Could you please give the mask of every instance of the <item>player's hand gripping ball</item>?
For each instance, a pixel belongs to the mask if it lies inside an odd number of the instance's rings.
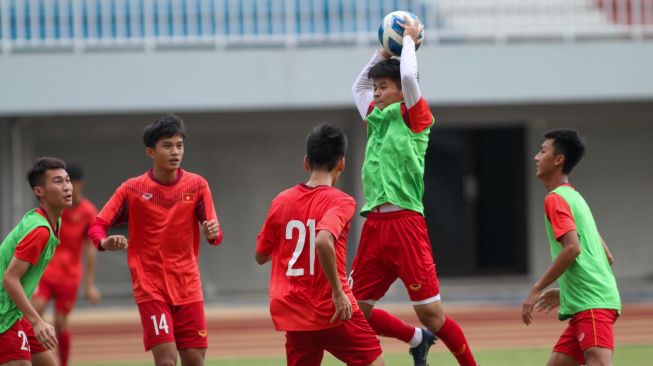
[[[399,23],[406,26],[406,16],[414,20],[417,18],[415,14],[407,11],[394,11],[385,16],[378,30],[378,37],[384,49],[394,56],[401,56],[404,32],[404,28]],[[422,30],[419,35],[415,47],[416,51],[420,45],[424,35]]]

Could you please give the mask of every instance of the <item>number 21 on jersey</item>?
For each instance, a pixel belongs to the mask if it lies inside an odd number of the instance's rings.
[[[298,220],[293,220],[289,221],[286,227],[286,240],[292,240],[294,236],[294,232],[298,231],[297,241],[294,251],[290,260],[288,263],[288,268],[286,274],[288,276],[302,276],[306,273],[304,268],[293,268],[302,253],[304,249],[305,243],[307,237],[306,232],[306,226],[309,230],[308,236],[309,242],[309,274],[314,276],[315,248],[315,239],[316,235],[315,230],[315,219],[309,219],[306,224]]]

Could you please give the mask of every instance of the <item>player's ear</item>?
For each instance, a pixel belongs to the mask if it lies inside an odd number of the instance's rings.
[[[32,188],[34,194],[40,199],[44,196],[45,192],[44,187],[38,186],[36,186]]]
[[[149,147],[145,147],[145,152],[148,157],[153,158],[154,158],[154,149],[148,146]]]
[[[563,166],[566,158],[564,154],[559,154],[554,156],[554,165],[557,166]]]
[[[306,171],[310,171],[310,165],[309,165],[307,156],[305,154],[304,159],[304,163],[303,161],[304,168]]]
[[[343,156],[338,163],[337,168],[339,172],[340,172],[344,171],[346,164],[345,158]]]

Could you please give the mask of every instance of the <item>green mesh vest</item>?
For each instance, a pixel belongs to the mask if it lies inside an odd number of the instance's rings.
[[[375,107],[366,119],[367,125],[367,142],[364,162],[362,169],[362,179],[365,202],[360,214],[365,215],[373,208],[384,203],[391,203],[402,208],[418,212],[424,214],[422,199],[424,191],[424,183],[423,179],[425,155],[428,145],[430,127],[418,133],[413,132],[405,123],[401,114],[401,103],[394,103],[381,110]]]
[[[59,241],[49,224],[47,219],[34,210],[28,211],[18,224],[7,236],[0,246],[0,277],[2,277],[14,256],[16,246],[20,243],[23,238],[34,229],[41,226],[47,227],[50,231],[50,236],[47,245],[41,254],[36,264],[30,266],[21,279],[21,283],[28,298],[30,299],[47,265],[53,256]],[[0,333],[3,333],[13,326],[23,315],[18,309],[5,290],[0,285]]]
[[[588,205],[580,194],[571,187],[563,185],[556,188],[551,192],[561,196],[569,206],[575,222],[580,244],[580,254],[573,263],[557,280],[560,288],[560,301],[559,320],[570,318],[573,314],[590,309],[613,309],[621,312],[621,303],[616,281],[604,250],[599,233]],[[556,258],[563,248],[561,244],[557,242],[550,222],[545,215],[545,223],[550,245],[552,259]]]

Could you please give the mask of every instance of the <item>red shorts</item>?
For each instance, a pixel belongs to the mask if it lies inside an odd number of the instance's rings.
[[[565,354],[571,356],[581,365],[585,364],[584,351],[591,347],[599,347],[614,350],[614,341],[613,326],[618,316],[617,310],[609,309],[591,309],[574,314],[570,321],[568,326],[554,347],[553,352]]]
[[[172,342],[176,343],[177,349],[204,348],[208,348],[208,343],[206,322],[204,314],[203,302],[201,301],[177,306],[158,301],[149,301],[138,305],[143,331],[145,351],[148,351],[158,344]]]
[[[24,317],[19,320],[9,329],[0,335],[0,364],[6,363],[13,360],[26,360],[31,361],[31,355],[49,350],[42,346],[36,338],[31,325]]]
[[[315,331],[286,331],[286,350],[288,366],[320,366],[325,350],[346,364],[351,366],[368,365],[377,359],[382,353],[381,347],[378,339],[364,317],[362,311],[358,310],[352,314],[352,319],[336,327]]]
[[[56,311],[65,315],[69,314],[77,301],[78,285],[69,285],[59,284],[50,281],[43,277],[39,283],[32,297],[42,299],[47,302],[54,298]]]
[[[438,301],[440,297],[439,286],[429,238],[424,217],[417,212],[405,210],[386,213],[368,213],[367,219],[363,226],[360,243],[353,264],[350,278],[353,294],[358,301],[373,304],[384,296],[391,284],[398,278],[402,280],[408,292],[411,302],[416,305]]]

